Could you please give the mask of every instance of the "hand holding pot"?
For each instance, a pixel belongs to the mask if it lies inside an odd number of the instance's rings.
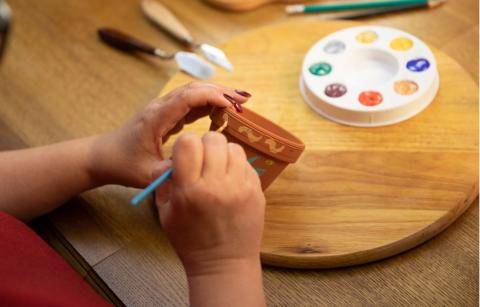
[[[231,106],[233,102],[238,103],[243,103],[247,101],[250,95],[242,91],[211,83],[195,81],[176,89],[164,96],[153,100],[143,110],[122,126],[110,133],[98,137],[93,148],[92,157],[92,163],[98,185],[112,183],[136,187],[145,187],[156,177],[152,177],[152,171],[164,168],[167,162],[163,160],[162,145],[171,135],[180,131],[183,126],[209,114],[213,106],[222,107]]]

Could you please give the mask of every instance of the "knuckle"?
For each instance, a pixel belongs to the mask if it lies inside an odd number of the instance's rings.
[[[155,117],[155,114],[157,114],[159,109],[161,106],[157,103],[150,103],[150,104],[146,106],[143,112],[141,112],[137,118],[138,119],[138,123],[142,126],[146,126],[150,125]]]
[[[176,147],[180,147],[185,150],[188,150],[193,149],[198,146],[199,142],[199,137],[193,133],[185,133],[178,138],[175,145]]]
[[[214,131],[210,131],[206,133],[205,133],[202,139],[206,143],[214,143],[216,144],[221,143],[225,143],[227,142],[226,137],[222,134]]]
[[[192,93],[190,92],[194,91],[199,88],[203,85],[202,81],[191,81],[185,85],[182,92],[187,93]]]
[[[196,87],[196,82],[198,81],[191,81],[181,88],[179,95],[179,98],[182,100],[188,100],[190,96]]]
[[[233,153],[237,154],[241,154],[245,155],[245,151],[244,151],[243,147],[236,143],[228,143],[229,148]]]
[[[236,143],[228,143],[229,150],[232,157],[236,158],[242,161],[246,164],[248,164],[248,163],[245,151],[242,146]]]
[[[187,87],[191,89],[196,88],[202,85],[202,81],[194,80],[195,81],[190,81],[187,85]]]

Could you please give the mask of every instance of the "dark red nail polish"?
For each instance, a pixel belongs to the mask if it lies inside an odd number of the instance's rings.
[[[233,104],[237,112],[242,113],[243,111],[243,107],[240,105],[242,104],[236,103],[234,104]]]
[[[223,94],[223,95],[230,103],[235,104],[238,102],[232,97],[227,94]]]
[[[244,97],[249,98],[252,96],[251,94],[245,91],[236,89],[235,92],[240,95]]]
[[[227,94],[224,94],[224,96],[235,108],[237,112],[242,113],[243,111],[243,109],[239,103],[232,97]]]

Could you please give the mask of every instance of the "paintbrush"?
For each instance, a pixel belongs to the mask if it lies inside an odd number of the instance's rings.
[[[132,205],[137,205],[149,195],[158,187],[171,177],[173,171],[173,167],[170,167],[160,176],[155,180],[148,186],[134,197],[130,200]]]

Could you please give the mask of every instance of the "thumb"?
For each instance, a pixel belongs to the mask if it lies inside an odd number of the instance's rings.
[[[155,202],[157,207],[160,212],[161,206],[169,200],[170,188],[171,183],[169,178],[164,183],[159,186],[155,191]],[[152,178],[156,179],[160,176],[172,166],[172,162],[169,158],[168,160],[159,161],[154,167],[152,174]]]

